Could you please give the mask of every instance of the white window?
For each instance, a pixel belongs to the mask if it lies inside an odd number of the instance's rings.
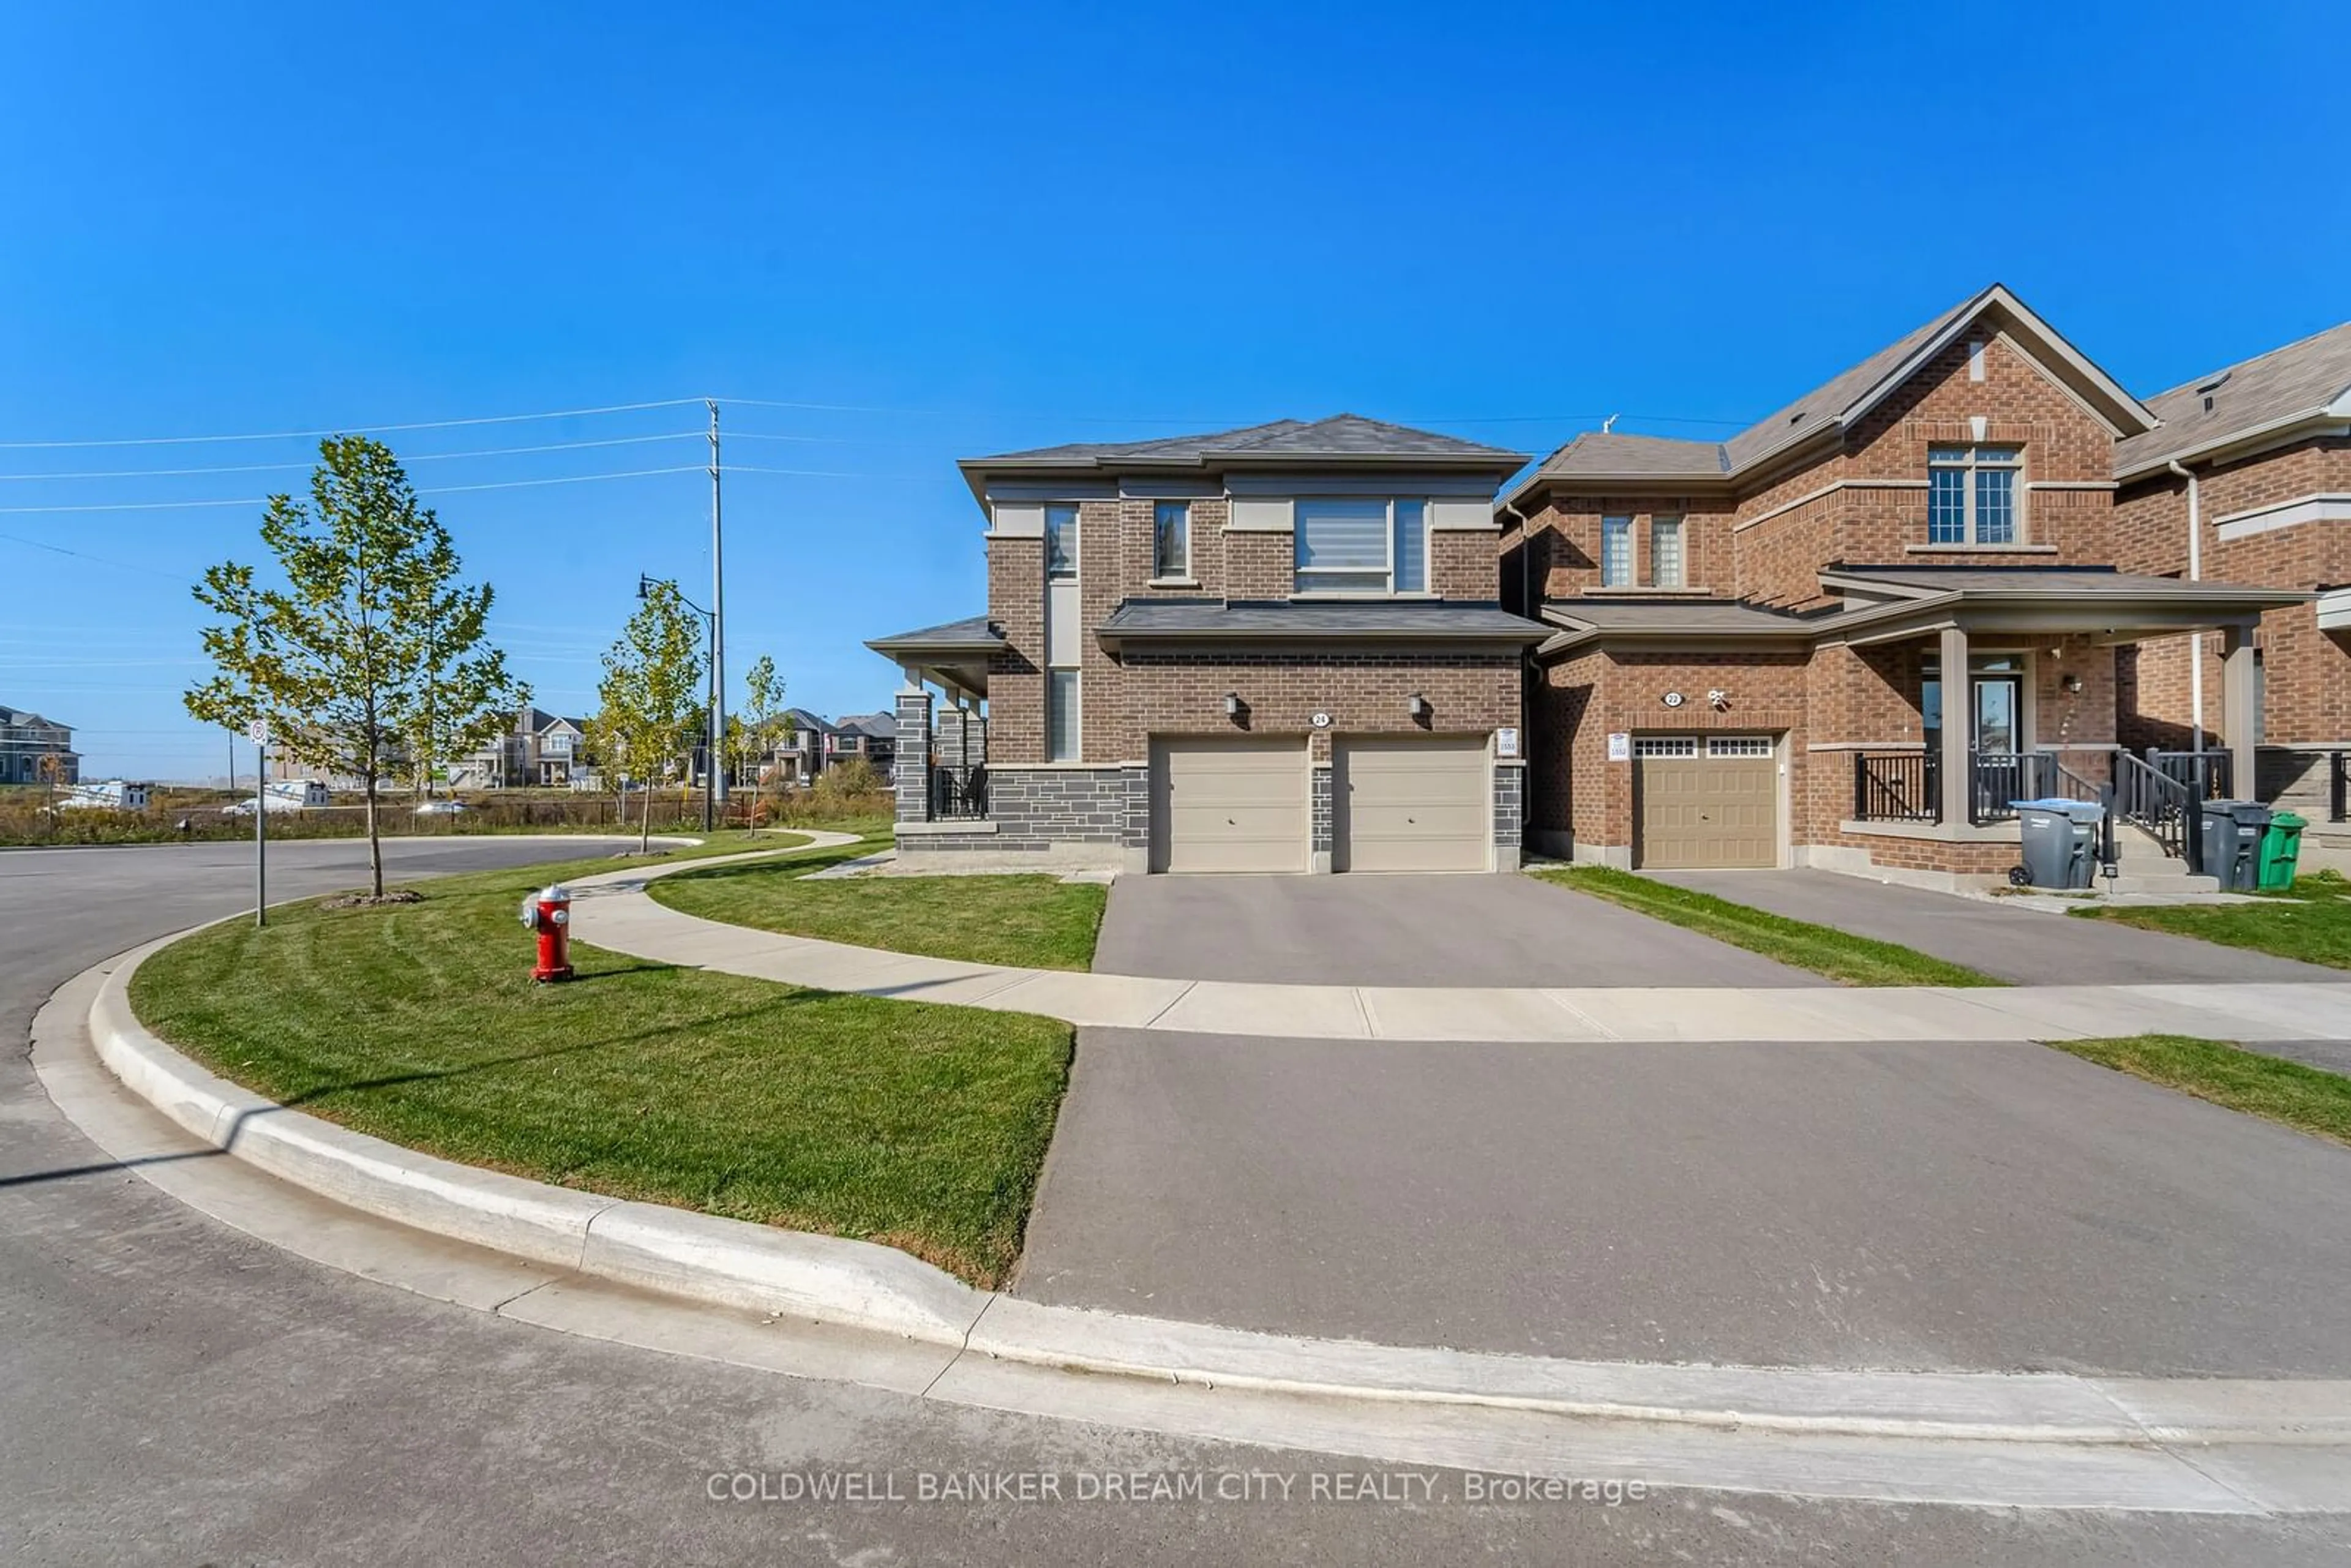
[[[571,752],[572,737],[569,732],[554,732],[547,737],[545,749],[551,755],[567,756]]]
[[[1651,518],[1649,570],[1651,586],[1677,589],[1686,586],[1683,521],[1679,516],[1657,516]]]
[[[1635,737],[1633,743],[1635,754],[1639,757],[1673,758],[1689,758],[1698,756],[1698,739],[1695,737]]]
[[[1764,757],[1772,755],[1773,745],[1771,737],[1764,736],[1714,736],[1708,737],[1707,755],[1711,758]]]
[[[1634,581],[1634,551],[1632,519],[1629,516],[1604,517],[1602,523],[1601,585],[1604,587],[1630,587]]]
[[[1154,505],[1154,577],[1157,579],[1184,579],[1189,577],[1189,505],[1183,501],[1160,500]]]
[[[1938,445],[1929,447],[1928,543],[1941,545],[2004,545],[2018,542],[2017,493],[2022,464],[2021,449],[2011,446],[1972,445]]]
[[[1426,592],[1428,581],[1426,503],[1418,498],[1299,498],[1293,505],[1296,591],[1375,594]]]
[[[1044,539],[1048,579],[1074,579],[1078,570],[1078,507],[1071,504],[1050,504],[1045,507]]]
[[[1074,669],[1055,669],[1048,671],[1047,710],[1048,760],[1057,762],[1077,761],[1080,756],[1080,672]]]

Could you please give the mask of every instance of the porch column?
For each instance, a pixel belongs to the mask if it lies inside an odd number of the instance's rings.
[[[906,685],[896,694],[895,711],[898,742],[893,771],[896,821],[904,822],[928,821],[932,700],[914,668],[906,669]]]
[[[2225,629],[2221,698],[2221,734],[2224,747],[2231,756],[2231,792],[2237,799],[2255,799],[2256,736],[2259,716],[2253,632],[2251,627],[2232,626]]]
[[[1947,826],[1970,822],[1972,788],[1970,763],[1970,740],[1972,729],[1971,692],[1969,671],[1969,640],[1965,629],[1955,625],[1940,629],[1939,641],[1941,720],[1939,734],[1939,821]]]

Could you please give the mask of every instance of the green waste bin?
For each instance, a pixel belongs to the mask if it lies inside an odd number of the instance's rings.
[[[2277,812],[2273,816],[2260,845],[2258,885],[2261,890],[2284,890],[2294,885],[2301,836],[2308,821],[2294,812]]]

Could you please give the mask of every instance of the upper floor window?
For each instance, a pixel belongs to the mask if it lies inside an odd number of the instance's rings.
[[[1296,589],[1301,592],[1417,593],[1428,591],[1426,502],[1415,498],[1300,498],[1294,502]]]
[[[1154,505],[1154,577],[1157,579],[1184,579],[1189,577],[1189,507],[1187,502],[1162,500]]]
[[[1602,519],[1601,585],[1604,587],[1629,587],[1634,585],[1634,545],[1631,517],[1612,515]]]
[[[1937,445],[1929,448],[1928,543],[1945,545],[2001,545],[2017,542],[2017,490],[2022,464],[2021,449],[2011,446],[1972,445]]]
[[[1649,568],[1651,587],[1677,589],[1686,586],[1687,574],[1685,561],[1683,519],[1677,516],[1656,516],[1651,518]]]
[[[1044,528],[1046,566],[1048,578],[1074,579],[1078,569],[1078,508],[1074,504],[1059,503],[1046,505]]]

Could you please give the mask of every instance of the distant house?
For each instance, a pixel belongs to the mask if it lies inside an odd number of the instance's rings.
[[[795,707],[785,711],[792,728],[789,737],[779,739],[769,752],[762,774],[768,781],[786,785],[810,783],[822,769],[827,760],[826,743],[838,731],[834,725],[807,709]]]
[[[897,731],[896,716],[888,711],[870,714],[844,716],[827,738],[826,760],[829,767],[859,756],[867,761],[887,784],[893,777]]]
[[[448,781],[453,788],[496,789],[523,787],[564,787],[573,783],[576,773],[585,771],[587,721],[528,707],[518,711],[514,725],[450,766]]]
[[[78,782],[81,758],[71,748],[72,727],[31,712],[0,706],[0,784],[45,784],[53,781],[42,764],[45,758],[58,758],[54,781],[61,786]]]

